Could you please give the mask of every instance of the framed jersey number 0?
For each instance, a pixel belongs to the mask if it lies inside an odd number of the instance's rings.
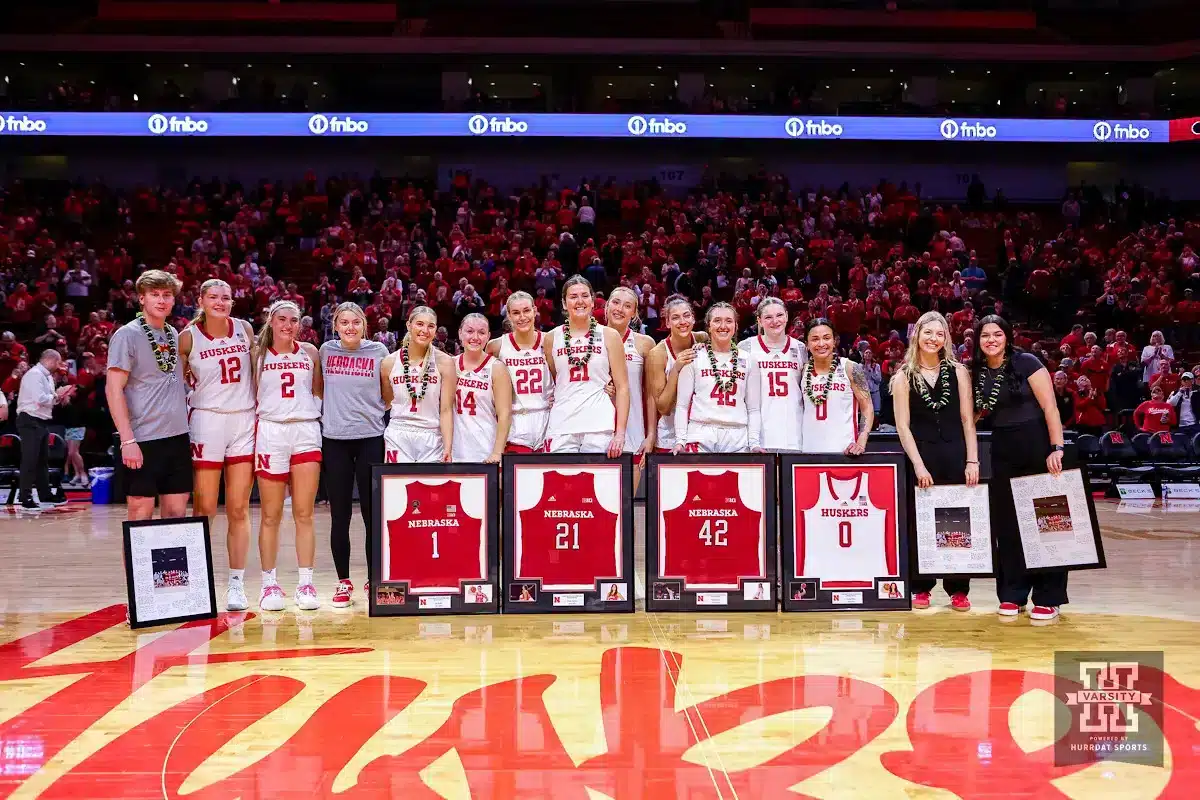
[[[615,459],[593,454],[561,455],[535,454],[504,456],[504,547],[503,604],[505,613],[588,612],[633,612],[634,602],[632,487],[632,459],[628,454]]]
[[[499,612],[499,466],[492,464],[458,464],[410,463],[373,466],[374,512],[373,521],[371,587],[369,611],[371,616],[492,613]]]
[[[781,460],[781,544],[783,605],[785,611],[873,610],[906,610],[911,608],[907,536],[908,505],[906,477],[907,461],[902,453],[867,453],[856,458],[824,454],[785,455]]]
[[[772,611],[776,609],[776,543],[775,456],[768,454],[744,455],[651,455],[648,461],[646,510],[647,610],[702,611],[720,610]]]

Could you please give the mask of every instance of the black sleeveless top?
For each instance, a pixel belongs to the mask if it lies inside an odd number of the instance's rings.
[[[949,402],[942,408],[936,411],[929,406],[914,386],[909,386],[910,428],[922,460],[936,483],[962,483],[966,457],[966,450],[959,407],[960,399],[957,374],[952,373],[948,388]],[[936,401],[939,387],[930,387],[930,394]],[[925,380],[918,375],[916,380]]]

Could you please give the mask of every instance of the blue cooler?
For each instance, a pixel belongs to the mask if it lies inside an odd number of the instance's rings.
[[[89,469],[92,504],[105,505],[112,504],[112,493],[114,469],[109,467],[101,467]]]

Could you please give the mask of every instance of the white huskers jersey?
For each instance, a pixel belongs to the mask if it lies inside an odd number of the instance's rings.
[[[418,364],[410,363],[407,385],[401,358],[397,353],[390,376],[393,394],[389,427],[419,428],[436,430],[440,429],[440,375],[437,364],[438,349],[429,347],[424,361]],[[410,393],[409,386],[419,395],[422,382],[422,372],[428,368],[428,384],[423,397],[417,398]]]
[[[806,361],[806,350],[803,344],[788,336],[780,349],[770,349],[764,337],[760,335],[745,340],[739,344],[739,353],[748,360],[749,368],[748,381],[750,393],[757,391],[757,414],[750,413],[749,448],[759,447],[772,451],[802,451],[800,371]]]
[[[292,352],[280,353],[269,347],[262,359],[262,369],[258,379],[257,412],[259,419],[277,422],[288,422],[306,420],[316,420],[320,418],[320,404],[312,392],[314,363],[298,343],[294,343]]]
[[[598,326],[588,362],[579,367],[572,367],[568,361],[568,352],[578,358],[583,356],[587,346],[587,332],[580,336],[573,336],[568,344],[564,342],[562,326],[557,326],[551,334],[555,372],[554,398],[546,435],[547,439],[581,433],[612,433],[615,429],[616,414],[613,400],[605,391],[611,377],[611,370],[604,338]]]
[[[820,578],[822,588],[873,588],[876,578],[891,576],[893,571],[888,567],[886,533],[886,510],[875,506],[870,502],[867,473],[859,472],[853,477],[837,480],[829,471],[819,474],[820,487],[816,505],[803,510],[803,542],[796,542],[796,577]]]
[[[853,362],[845,358],[839,358],[835,367],[830,373],[817,377],[812,386],[814,396],[821,397],[825,383],[831,383],[825,402],[818,405],[811,403],[805,393],[802,399],[801,437],[805,453],[841,453],[857,438],[858,412],[849,373]],[[800,373],[799,386],[802,393],[808,377],[806,371]]]
[[[715,368],[707,351],[703,349],[693,361],[680,371],[674,424],[678,442],[687,443],[696,440],[695,429],[699,426],[718,426],[744,429],[748,425],[747,384],[748,361],[735,350],[725,353],[714,353],[716,361]],[[732,391],[726,394],[717,388],[717,375],[726,380],[735,376],[735,384]]]
[[[192,324],[186,330],[191,332],[192,345],[188,358],[188,366],[194,382],[194,387],[189,397],[189,407],[225,413],[251,410],[255,408],[254,384],[252,380],[251,343],[245,333],[246,327],[238,320],[227,318],[229,329],[226,335],[218,338],[210,338],[200,325]]]
[[[655,450],[670,451],[676,443],[674,414],[659,415],[657,426]],[[664,341],[664,347],[666,352],[665,371],[668,376],[674,365],[676,358],[675,352],[672,348],[670,335]],[[691,346],[695,346],[695,336],[691,335]],[[678,406],[678,393],[676,406]]]
[[[543,334],[538,331],[535,343],[531,348],[523,350],[518,346],[514,335],[510,333],[500,338],[499,357],[508,370],[513,387],[513,415],[537,411],[544,411],[548,409],[553,395],[553,388],[543,350]]]
[[[494,446],[497,424],[493,390],[493,369],[498,367],[496,360],[486,353],[483,362],[475,368],[465,368],[463,354],[456,359],[457,378],[452,449],[452,455],[454,462],[480,463],[490,455]]]
[[[646,421],[643,380],[644,368],[644,357],[636,348],[636,337],[632,329],[627,329],[623,339],[624,352],[628,375],[630,401],[624,448],[625,452],[635,452],[641,447],[646,435]]]

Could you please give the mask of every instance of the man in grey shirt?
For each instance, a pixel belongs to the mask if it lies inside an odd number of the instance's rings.
[[[143,311],[137,318],[115,331],[110,341],[106,393],[112,419],[119,434],[122,461],[127,470],[126,485],[128,518],[132,521],[152,518],[156,499],[160,499],[162,518],[185,517],[192,480],[191,454],[182,361],[179,357],[178,334],[166,321],[182,284],[176,277],[159,269],[142,272],[135,285]]]

